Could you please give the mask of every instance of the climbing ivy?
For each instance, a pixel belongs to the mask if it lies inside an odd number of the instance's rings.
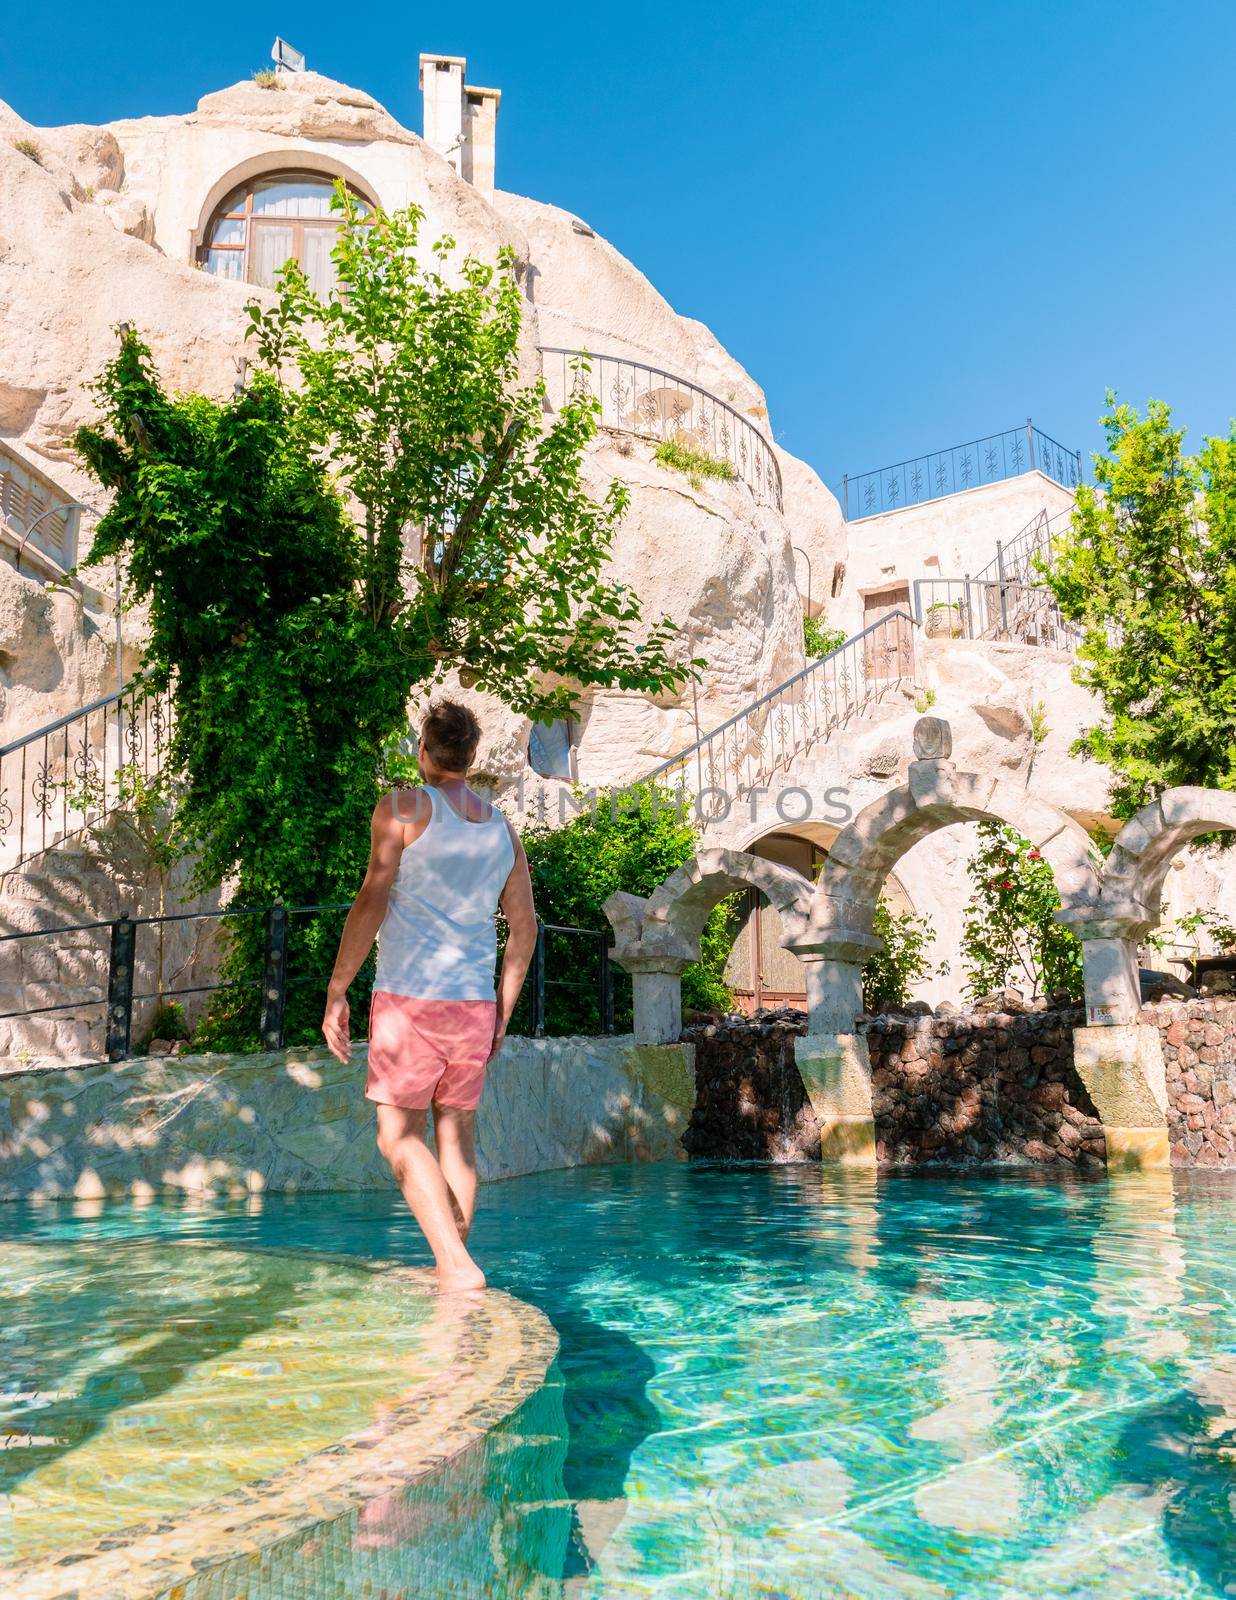
[[[698,666],[678,659],[672,622],[642,622],[637,596],[605,575],[625,496],[618,485],[594,499],[583,481],[583,455],[596,430],[597,402],[581,392],[544,424],[542,383],[518,383],[521,298],[509,252],[491,267],[441,241],[418,263],[419,208],[363,219],[341,187],[335,201],[345,220],[334,255],[346,291],[319,298],[294,262],[280,272],[275,302],[249,308],[258,367],[245,389],[224,400],[166,393],[143,340],[129,329],[95,386],[102,416],[76,438],[89,471],[114,495],[88,561],[123,559],[131,602],[148,606],[147,683],[174,692],[177,719],[164,774],[178,794],[177,834],[194,856],[197,889],[225,888],[229,905],[350,901],[366,868],[369,816],[383,786],[413,775],[405,743],[409,696],[423,696],[451,670],[513,708],[544,721],[570,711],[581,683],[657,692],[680,686]],[[313,1038],[340,915],[315,913],[292,920],[288,1039]],[[211,1042],[235,1047],[254,1041],[261,919],[233,918],[224,973],[233,986],[213,1010]]]

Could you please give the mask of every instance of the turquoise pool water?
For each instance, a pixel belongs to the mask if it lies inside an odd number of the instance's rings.
[[[682,1597],[1121,1596],[1236,1595],[1236,1182],[1226,1175],[1061,1183],[1008,1176],[843,1178],[813,1168],[725,1169],[672,1166],[581,1170],[519,1179],[484,1189],[474,1248],[496,1284],[543,1308],[559,1330],[562,1349],[545,1388],[429,1485],[375,1506],[363,1522],[274,1557],[243,1593],[311,1600],[348,1596]],[[27,1242],[185,1236],[423,1262],[423,1247],[400,1205],[383,1196],[308,1196],[234,1205],[0,1207],[0,1236]]]

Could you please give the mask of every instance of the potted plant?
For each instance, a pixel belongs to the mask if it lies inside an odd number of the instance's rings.
[[[937,601],[927,607],[925,621],[925,630],[928,638],[961,638],[964,633],[962,610],[960,602]]]

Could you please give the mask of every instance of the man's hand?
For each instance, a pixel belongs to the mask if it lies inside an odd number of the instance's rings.
[[[493,1040],[487,1062],[492,1062],[498,1053],[506,1036],[507,1022],[499,1011],[496,1020]]]
[[[349,1032],[350,1014],[346,994],[335,994],[328,990],[327,1004],[321,1028],[330,1051],[342,1064],[348,1064],[351,1057],[351,1048]]]

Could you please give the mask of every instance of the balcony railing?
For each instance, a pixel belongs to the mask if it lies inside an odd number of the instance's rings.
[[[728,403],[687,380],[627,358],[545,346],[541,350],[548,402],[556,412],[573,393],[589,393],[599,402],[601,427],[661,442],[673,440],[729,464],[735,477],[747,485],[758,503],[782,507],[782,477],[771,442],[757,426]]]
[[[642,782],[652,782],[693,795],[696,821],[704,832],[727,818],[735,801],[787,771],[824,739],[891,693],[914,674],[913,620],[905,610],[897,609],[876,620],[831,653],[815,661],[643,777]]]
[[[1043,567],[1052,565],[1052,541],[1072,512],[1069,507],[1051,517],[1042,509],[1010,542],[997,541],[995,559],[974,575],[914,581],[914,612],[927,637],[952,637],[1019,643],[1074,652],[1080,636],[1076,626],[1062,615],[1051,591],[1041,581]]]
[[[131,797],[137,780],[151,780],[161,768],[170,740],[173,722],[172,702],[163,695],[151,695],[139,679],[0,748],[0,863],[6,871],[101,820]]]
[[[840,492],[845,520],[854,521],[938,499],[1037,469],[1066,488],[1075,489],[1082,480],[1081,452],[1066,449],[1027,420],[1024,427],[1012,429],[869,472],[843,478]]]

